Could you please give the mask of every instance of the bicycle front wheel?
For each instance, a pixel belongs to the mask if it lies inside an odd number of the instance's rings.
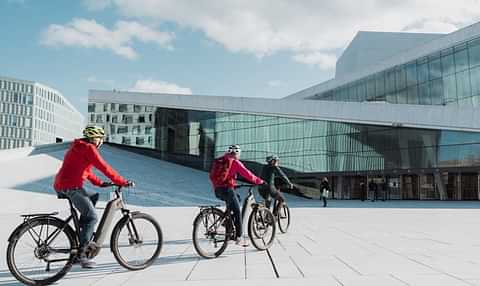
[[[71,268],[74,255],[73,249],[77,247],[75,235],[70,227],[64,222],[57,218],[51,217],[38,217],[29,220],[18,227],[10,239],[7,249],[7,261],[8,267],[13,276],[21,282],[27,285],[47,285],[55,282],[62,278]]]
[[[129,270],[139,270],[144,269],[151,265],[160,254],[163,242],[163,237],[161,229],[156,220],[150,215],[136,212],[131,214],[131,216],[126,216],[116,224],[112,232],[111,245],[111,249],[118,263]]]
[[[195,250],[201,256],[208,259],[217,257],[223,253],[228,245],[229,233],[232,233],[231,229],[230,222],[226,220],[223,212],[220,209],[214,208],[202,210],[194,220],[192,238]]]
[[[284,203],[278,208],[277,213],[278,223],[279,229],[282,233],[286,233],[287,232],[291,222],[290,210],[286,203]]]
[[[270,210],[265,207],[259,207],[253,210],[249,218],[248,225],[248,234],[253,245],[259,250],[266,250],[272,245],[274,241],[276,228],[275,221],[274,217]]]

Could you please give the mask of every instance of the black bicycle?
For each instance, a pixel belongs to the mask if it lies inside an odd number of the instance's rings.
[[[285,200],[282,204],[279,200],[273,198],[273,204],[271,204],[271,201],[264,201],[264,204],[271,210],[273,215],[274,215],[276,221],[277,221],[280,232],[285,233],[288,231],[291,221],[290,210]]]
[[[57,198],[69,200],[71,215],[64,220],[57,217],[59,212],[26,214],[22,215],[24,221],[13,232],[8,239],[7,258],[8,267],[13,276],[21,282],[28,285],[47,285],[59,280],[70,270],[79,253],[79,217],[70,199],[61,192]],[[163,239],[161,228],[154,218],[147,214],[136,211],[131,211],[127,209],[121,195],[121,185],[107,184],[114,187],[114,196],[107,204],[97,229],[87,247],[86,253],[88,258],[92,258],[98,255],[106,238],[116,212],[121,210],[122,216],[113,229],[110,240],[110,248],[119,264],[130,270],[141,270],[151,265],[159,255],[162,247]],[[74,229],[69,223],[73,222]]]
[[[200,206],[200,211],[194,220],[193,227],[192,238],[195,249],[199,255],[205,258],[215,258],[221,255],[225,250],[228,245],[228,240],[233,240],[237,237],[233,217],[233,212],[227,207],[224,212],[219,208],[219,204],[214,206]],[[236,188],[246,187],[250,188],[242,206],[242,219],[244,218],[247,210],[252,210],[249,217],[248,224],[248,231],[249,237],[254,247],[260,250],[266,250],[273,244],[275,235],[275,220],[270,210],[260,203],[256,203],[252,190],[255,185],[240,185]]]

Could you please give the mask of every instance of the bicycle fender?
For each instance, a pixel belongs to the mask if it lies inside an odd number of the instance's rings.
[[[25,227],[34,222],[38,220],[42,220],[46,218],[57,221],[61,223],[65,223],[65,221],[61,219],[56,217],[46,216],[38,216],[27,220],[22,223],[15,228],[15,229],[10,235],[8,239],[8,242],[10,242],[16,238],[19,234],[23,227]],[[65,228],[68,229],[65,231],[70,231],[73,233],[75,233],[71,227],[70,225],[66,224]]]
[[[130,211],[128,214],[123,216],[115,225],[112,230],[112,234],[110,238],[110,251],[113,252],[112,245],[113,247],[113,238],[114,240],[113,234],[116,229],[125,223],[129,218],[141,213],[140,211]]]

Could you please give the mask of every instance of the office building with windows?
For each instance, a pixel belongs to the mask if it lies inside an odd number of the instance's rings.
[[[377,183],[379,198],[404,199],[479,200],[480,193],[480,22],[449,34],[426,34],[359,32],[338,60],[334,78],[281,99],[252,98],[221,96],[178,95],[92,90],[89,95],[89,122],[106,126],[110,142],[139,147],[149,153],[155,152],[161,158],[207,171],[213,158],[222,154],[229,144],[239,144],[242,148],[242,161],[258,171],[268,154],[277,154],[281,159],[281,165],[293,179],[302,194],[318,198],[320,178],[328,176],[333,186],[332,196],[339,199],[358,199],[369,182]]]
[[[0,149],[8,149],[60,142],[81,136],[81,131],[84,126],[84,118],[82,114],[73,107],[61,93],[54,89],[42,84],[35,82],[4,77],[0,77]]]

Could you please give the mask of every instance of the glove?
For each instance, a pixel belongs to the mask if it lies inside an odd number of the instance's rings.
[[[128,181],[127,182],[125,186],[126,187],[135,187],[135,182],[130,180]]]
[[[293,189],[294,187],[295,186],[291,183],[290,182],[289,189]]]
[[[103,188],[113,186],[113,183],[109,182],[102,182],[100,186],[101,187]]]

